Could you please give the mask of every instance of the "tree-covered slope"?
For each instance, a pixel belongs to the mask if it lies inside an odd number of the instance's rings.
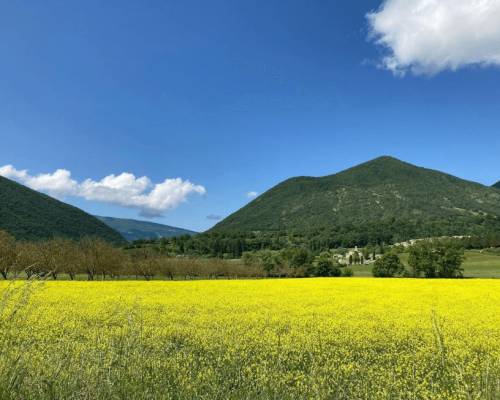
[[[500,189],[500,181],[498,182],[492,186],[495,188]]]
[[[185,235],[191,235],[196,234],[196,232],[184,229],[161,224],[138,220],[96,216],[100,220],[121,234],[127,240],[132,241],[142,239],[155,239],[165,237],[173,237]]]
[[[460,179],[444,173],[415,166],[390,157],[382,157],[336,174],[323,177],[298,177],[282,182],[215,226],[212,232],[289,231],[302,232],[321,228],[347,232],[352,231],[361,232],[366,229],[390,229],[394,237],[401,238],[440,234],[469,234],[500,229],[500,192],[495,189]]]
[[[75,207],[69,205],[44,194],[38,192],[0,176],[0,230],[8,231],[18,239],[35,240],[57,237],[63,237],[77,239],[86,236],[92,236],[99,237],[113,243],[120,244],[125,242],[121,235],[96,218]]]

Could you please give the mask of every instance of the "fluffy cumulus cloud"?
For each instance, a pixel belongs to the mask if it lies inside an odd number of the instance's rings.
[[[416,74],[435,74],[445,70],[453,70],[472,65],[483,66],[500,65],[500,0],[385,0],[380,9],[367,15],[371,31],[371,38],[386,50],[386,55],[381,61],[382,66],[401,76],[410,71]]]
[[[258,196],[258,192],[254,191],[249,191],[251,192],[247,192],[246,197],[252,199]]]
[[[52,173],[30,175],[27,170],[18,170],[11,165],[0,167],[0,175],[17,181],[35,190],[43,192],[55,197],[62,198],[68,196],[80,197],[91,201],[95,201],[139,209],[143,216],[151,217],[160,216],[164,212],[174,208],[187,199],[189,195],[196,194],[202,195],[207,192],[203,186],[194,184],[189,181],[180,178],[166,179],[162,182],[154,184],[148,177],[137,177],[130,173],[122,173],[118,175],[109,175],[98,181],[87,179],[81,182],[72,179],[70,170],[59,169]]]

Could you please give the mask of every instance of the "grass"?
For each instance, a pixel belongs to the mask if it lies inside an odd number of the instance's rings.
[[[464,265],[465,275],[468,277],[480,278],[483,277],[500,278],[500,255],[493,253],[474,251],[468,251],[466,254],[466,258]]]
[[[500,278],[500,255],[494,253],[475,251],[466,251],[466,257],[463,265],[464,271],[464,276],[467,278]],[[371,273],[372,265],[356,265],[350,267],[353,269],[355,276],[368,277],[372,275]],[[401,257],[402,262],[407,266],[408,264],[408,254],[402,254]]]
[[[500,395],[500,280],[343,279],[317,279],[145,282],[1,282],[0,291],[0,399],[391,399],[498,399]]]

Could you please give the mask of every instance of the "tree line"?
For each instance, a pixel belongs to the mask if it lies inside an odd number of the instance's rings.
[[[396,276],[438,278],[457,278],[463,276],[464,244],[469,245],[476,243],[472,237],[462,240],[421,240],[404,251],[409,253],[407,269],[403,264],[398,253],[404,250],[396,246],[372,245],[364,247],[347,259],[345,248],[326,250],[316,253],[302,245],[286,246],[280,249],[262,249],[242,252],[239,259],[226,260],[218,257],[187,256],[185,252],[173,252],[170,246],[173,242],[180,247],[186,244],[185,239],[180,238],[138,243],[122,248],[116,247],[98,238],[87,237],[77,241],[60,238],[35,242],[17,241],[8,232],[0,231],[0,275],[5,279],[25,276],[26,278],[39,277],[58,279],[62,274],[74,281],[78,277],[90,280],[118,279],[122,277],[133,277],[149,280],[157,278],[170,279],[184,279],[230,277],[324,277],[353,276],[353,271],[349,266],[369,259],[374,260],[372,272],[375,277],[392,277]]]
[[[216,278],[221,277],[235,278],[240,277],[261,277],[266,275],[261,268],[244,266],[242,264],[214,258],[210,259],[203,258],[171,257],[160,252],[154,248],[146,248],[127,249],[116,247],[99,238],[87,237],[77,241],[60,238],[36,242],[16,241],[14,237],[4,231],[0,231],[0,274],[4,279],[24,277],[28,279],[36,277],[58,279],[63,275],[73,280],[83,277],[90,281],[96,280],[117,279],[121,277],[133,277],[149,280],[157,278],[174,279]]]
[[[389,232],[390,225],[381,224],[383,229],[376,234],[370,231],[368,226],[364,236],[360,236],[358,227],[352,232],[346,232],[320,228],[315,230],[297,232],[291,231],[251,232],[208,232],[192,236],[186,235],[178,237],[135,241],[128,247],[135,248],[151,246],[157,247],[166,254],[175,255],[204,256],[230,259],[241,258],[245,252],[255,252],[264,250],[279,251],[289,248],[301,247],[306,249],[316,256],[332,249],[342,250],[358,246],[362,248],[377,248],[391,245],[411,239],[437,237],[444,236],[438,231],[412,236],[413,230],[402,236],[394,236]],[[500,233],[494,232],[489,234],[465,237],[460,241],[465,249],[480,249],[496,247],[500,247]],[[383,227],[387,227],[388,231],[382,235],[384,231]],[[458,236],[461,231],[457,231]]]
[[[399,256],[397,251],[390,251],[375,261],[372,271],[373,276],[378,277],[405,277],[446,278],[463,278],[463,270],[462,265],[465,258],[465,250],[461,241],[448,239],[434,240],[431,239],[419,241],[408,248],[408,265],[409,269],[406,269]]]
[[[353,272],[337,263],[328,264],[332,254],[327,252],[317,256],[304,247],[286,248],[280,251],[263,250],[254,252],[244,252],[240,260],[226,260],[215,257],[193,257],[174,255],[159,245],[116,247],[98,238],[87,237],[77,241],[60,238],[35,242],[17,241],[8,232],[0,231],[0,275],[5,279],[14,278],[48,278],[56,280],[63,276],[71,280],[80,279],[95,280],[118,279],[122,277],[133,277],[149,280],[157,278],[172,279],[267,277],[349,276]]]

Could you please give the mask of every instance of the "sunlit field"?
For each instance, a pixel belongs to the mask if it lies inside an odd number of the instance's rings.
[[[465,278],[500,278],[500,255],[488,252],[482,252],[474,250],[465,252],[465,259],[462,266],[464,271],[463,272]],[[350,267],[354,272],[355,276],[363,276],[365,277],[372,276],[372,265],[354,265]],[[403,263],[408,267],[408,254],[403,252],[400,256]]]
[[[340,279],[161,282],[3,282],[0,286],[0,399],[314,399],[500,399],[500,280]]]

